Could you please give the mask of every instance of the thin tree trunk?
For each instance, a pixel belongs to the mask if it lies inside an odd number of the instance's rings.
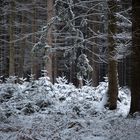
[[[81,76],[78,80],[78,87],[81,88],[83,87],[83,78]]]
[[[112,110],[117,108],[118,89],[118,84],[117,67],[117,61],[114,57],[116,53],[115,52],[115,46],[116,48],[115,40],[113,36],[115,35],[116,31],[116,21],[115,17],[116,7],[116,0],[109,0],[108,2],[109,12],[108,16],[109,20],[108,27],[109,32],[108,35],[108,81],[109,83],[108,88],[108,103],[109,109],[111,109]]]
[[[94,38],[90,40],[94,43],[93,44],[91,49],[92,50],[91,59],[92,60],[91,65],[93,69],[92,74],[92,78],[91,76],[92,80],[92,86],[97,87],[99,84],[99,62],[98,64],[99,60],[97,56],[99,53],[99,48],[97,44],[98,44],[98,36],[97,38],[95,34],[92,34],[95,32],[96,34],[99,30],[99,23],[97,23],[95,22],[100,20],[99,19],[98,15],[94,14],[96,15],[91,15],[89,16],[89,20],[90,20],[94,22],[89,22],[89,25],[93,32],[90,33],[89,36]],[[98,9],[98,5],[95,1],[95,5],[97,5],[93,8],[96,10],[92,10],[91,13],[95,13],[94,12],[96,13]],[[95,39],[94,37],[95,35]]]
[[[94,46],[92,52],[93,50],[92,59],[93,59],[92,62],[92,69],[93,67],[92,76],[92,84],[95,88],[96,87],[99,85],[99,65],[98,61],[99,61],[97,56],[95,55],[98,54],[99,54],[99,48],[96,46]]]
[[[25,39],[21,41],[20,50],[20,55],[19,66],[19,70],[18,75],[19,77],[23,77],[24,73],[24,61],[25,47]],[[24,12],[22,12],[22,24],[23,24],[21,28],[22,35],[23,34],[26,32],[25,19],[24,15],[25,17]]]
[[[53,4],[53,0],[47,0],[47,19],[48,23],[53,16],[54,15],[53,10],[54,10],[53,7],[54,9]],[[52,69],[52,54],[49,54],[48,58],[49,56],[49,60],[47,62],[46,67],[48,74],[49,77],[51,82],[53,82]],[[50,47],[52,47],[53,38],[52,37],[52,28],[50,28],[48,32],[47,38],[47,42]]]
[[[32,74],[34,75],[34,79],[38,79],[39,78],[38,74],[39,76],[39,72],[38,68],[39,70],[38,58],[33,54],[32,53],[31,60],[32,64],[31,73]],[[33,10],[33,15],[32,28],[32,32],[35,33],[36,31],[36,9],[34,4],[33,7],[34,5]],[[36,43],[35,34],[33,34],[32,39],[32,43]]]
[[[140,15],[139,17],[140,9],[140,1],[138,0],[133,0],[132,3],[132,33],[132,61],[131,82],[131,102],[130,113],[132,114],[136,112],[140,112]]]
[[[14,15],[13,11],[16,9],[14,9],[15,7],[15,3],[14,2],[16,1],[13,0],[11,4],[11,10],[9,22],[9,38],[10,36],[9,42],[10,40],[9,49],[9,76],[14,76],[15,74],[15,63],[14,56],[15,52],[14,43],[12,43],[10,42],[14,40],[14,35],[13,37],[14,33],[14,27],[13,29],[14,24],[13,26],[14,19]]]
[[[3,52],[4,54],[3,50],[3,46],[1,45],[2,43],[2,41],[0,41],[0,75],[3,75],[3,69],[2,71],[3,67],[3,60],[2,62],[3,56]],[[1,23],[0,25],[0,34],[3,34],[2,29]],[[2,16],[0,16],[0,23],[2,20]],[[2,12],[2,10],[0,8],[0,12]]]
[[[55,52],[52,57],[52,82],[55,83],[56,81],[58,68],[57,70],[57,60],[58,62],[57,58],[58,60],[57,56],[57,52]],[[52,14],[53,16],[57,14],[56,13],[52,11]],[[55,39],[54,43],[56,41]],[[55,47],[57,47],[56,45]],[[54,39],[54,38],[53,37],[53,39]]]

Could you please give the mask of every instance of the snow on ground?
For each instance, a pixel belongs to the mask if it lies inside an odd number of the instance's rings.
[[[18,84],[5,83],[0,85],[0,140],[140,140],[140,115],[136,114],[134,118],[126,117],[128,113],[130,104],[130,91],[126,88],[120,88],[119,91],[118,107],[116,110],[112,111],[107,110],[104,106],[106,99],[107,86],[107,82],[101,82],[98,87],[83,86],[82,89],[75,88],[73,84],[67,84],[67,81],[63,78],[56,79],[59,82],[53,85],[48,81],[44,77],[37,81],[33,81],[29,83],[25,81],[22,85]]]

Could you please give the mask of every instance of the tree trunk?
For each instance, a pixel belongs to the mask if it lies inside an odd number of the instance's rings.
[[[4,64],[3,60],[4,50],[3,52],[4,48],[4,44],[2,45],[1,46],[2,42],[1,40],[0,43],[0,75],[2,76],[4,74],[3,71]],[[3,34],[2,25],[0,24],[0,34]],[[0,14],[0,23],[2,21],[2,16]],[[1,14],[2,12],[2,10],[0,9]]]
[[[54,9],[53,4],[53,0],[47,0],[47,21],[49,22],[53,16],[54,14],[54,12],[53,9],[54,11],[53,7]],[[52,70],[52,66],[53,62],[52,61],[52,56],[53,58],[52,54],[49,54],[48,58],[49,56],[49,60],[47,62],[46,67],[48,74],[49,77],[51,82],[53,82]],[[53,40],[52,37],[52,28],[50,28],[48,32],[47,38],[47,42],[50,47],[52,47]]]
[[[89,38],[93,38],[91,40],[92,43],[93,41],[93,44],[91,44],[91,52],[92,50],[91,58],[92,62],[91,60],[91,65],[93,69],[92,74],[92,86],[97,87],[99,84],[99,59],[97,55],[99,55],[99,46],[97,45],[98,43],[98,39],[97,35],[93,34],[96,33],[98,34],[99,29],[99,25],[100,26],[98,22],[96,24],[96,21],[99,21],[99,17],[97,13],[97,16],[96,14],[94,15],[93,13],[96,13],[99,8],[98,7],[98,2],[95,2],[95,5],[93,10],[91,10],[89,14],[93,14],[91,15],[89,15],[89,23],[88,23],[90,28],[92,31],[91,33],[89,30]]]
[[[98,46],[94,46],[92,52],[93,50],[92,59],[93,59],[92,62],[92,69],[93,67],[92,76],[92,84],[95,88],[96,87],[99,85],[99,65],[98,60],[99,62],[98,56],[97,58],[96,54],[99,54],[99,50]]]
[[[19,67],[18,75],[19,77],[23,77],[24,75],[24,60],[25,48],[26,42],[25,44],[26,39],[25,39],[21,41],[20,50],[20,54]],[[25,14],[26,13],[22,12],[22,24],[23,24],[21,28],[22,35],[23,34],[27,33],[26,32],[26,28],[25,24],[26,24],[25,20],[25,16],[24,18]]]
[[[81,77],[79,78],[78,79],[78,88],[82,88],[83,86],[83,78]]]
[[[138,0],[133,0],[132,3],[132,33],[132,61],[131,78],[131,102],[130,113],[132,114],[136,112],[140,112],[140,15],[139,17],[140,9],[140,1]]]
[[[39,77],[39,62],[37,61],[39,61],[38,57],[33,54],[31,57],[32,66],[31,69],[31,75],[32,73],[34,75],[34,79],[38,79]],[[32,28],[32,32],[34,33],[32,37],[32,43],[35,44],[36,42],[35,34],[36,30],[36,23],[37,25],[36,20],[36,8],[34,4],[33,7],[34,5],[33,9],[33,13]]]
[[[13,37],[14,33],[13,23],[14,21],[14,14],[13,12],[15,9],[14,10],[15,6],[15,1],[13,0],[11,4],[11,10],[9,22],[9,38],[10,36],[9,42],[10,40],[9,49],[9,76],[14,76],[15,74],[15,65],[14,54],[15,52],[14,43],[11,42],[14,40],[14,35]]]
[[[117,108],[118,89],[118,84],[117,67],[117,59],[116,61],[114,57],[115,55],[115,49],[116,45],[115,44],[115,40],[113,36],[115,35],[116,31],[116,21],[115,17],[116,7],[116,0],[109,0],[108,2],[109,12],[108,16],[109,20],[108,27],[109,32],[108,35],[108,80],[109,84],[108,87],[108,103],[109,109],[111,109],[112,110]]]

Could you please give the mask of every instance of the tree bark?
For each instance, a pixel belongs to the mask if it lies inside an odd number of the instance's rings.
[[[38,63],[39,60],[37,56],[33,54],[32,53],[31,59],[32,65],[31,70],[31,74],[35,75],[34,76],[34,79],[38,79],[39,77],[39,61]],[[34,3],[33,8],[33,13],[32,28],[32,32],[35,33],[36,31],[36,23],[37,25],[36,20],[36,8]],[[35,44],[36,42],[35,34],[33,34],[32,39],[32,43]]]
[[[116,48],[115,40],[113,36],[115,36],[116,30],[116,20],[115,16],[116,8],[117,4],[116,6],[116,0],[109,0],[108,2],[109,12],[108,16],[109,20],[108,27],[109,32],[108,33],[108,83],[109,81],[108,86],[108,105],[110,110],[116,109],[117,107],[118,90],[118,80],[117,65],[117,61],[114,57],[116,53],[115,52],[115,46]]]
[[[14,40],[14,35],[13,37],[14,33],[13,23],[14,21],[14,14],[13,12],[15,9],[14,10],[15,6],[15,1],[13,0],[11,4],[11,10],[9,22],[9,38],[10,36],[9,42],[10,40],[9,49],[9,76],[14,76],[15,74],[15,62],[14,58],[15,60],[14,55],[15,52],[14,43],[11,42]]]
[[[99,50],[98,46],[94,46],[92,50],[93,51],[92,58],[93,59],[92,62],[92,66],[93,70],[92,75],[92,84],[95,88],[96,87],[99,85],[99,65],[98,60],[99,62],[98,56],[97,58],[96,54],[99,54]]]
[[[54,9],[53,4],[53,0],[47,0],[47,21],[49,22],[53,16],[54,14],[54,12],[53,9],[54,11],[53,7]],[[52,57],[53,57],[51,53],[50,53],[48,57],[49,57],[49,60],[47,62],[46,67],[48,74],[49,77],[51,82],[53,82],[52,70],[52,66],[53,62],[52,61]],[[51,27],[48,32],[47,38],[47,42],[50,47],[52,47],[53,40],[52,35],[52,27]]]
[[[140,15],[139,17],[140,9],[140,1],[138,0],[133,0],[132,3],[132,61],[131,78],[131,101],[130,114],[132,114],[136,112],[140,112]]]
[[[19,67],[18,75],[19,77],[23,77],[24,75],[24,57],[25,51],[26,39],[25,39],[21,41],[20,50],[20,54]],[[26,28],[25,23],[26,25],[25,16],[24,18],[25,14],[23,10],[21,17],[22,15],[22,24],[23,24],[21,28],[22,35],[23,34],[27,33],[26,32]]]
[[[98,33],[99,29],[99,25],[100,26],[98,22],[96,24],[96,21],[99,21],[99,16],[95,14],[95,16],[93,13],[95,12],[96,13],[99,8],[98,7],[98,1],[97,3],[95,2],[96,7],[95,5],[94,10],[93,10],[89,13],[91,13],[94,15],[90,15],[89,17],[89,21],[90,20],[88,24],[89,24],[89,26],[92,30],[93,32],[90,32],[89,33],[89,37],[94,37],[90,40],[94,43],[90,46],[92,47],[91,49],[92,53],[91,56],[91,61],[92,59],[91,65],[93,69],[92,74],[92,85],[93,87],[97,87],[99,84],[99,62],[98,64],[99,60],[99,59],[97,55],[99,55],[99,46],[97,45],[98,43],[98,37],[95,36],[98,36],[93,33],[94,32],[97,33]],[[91,21],[93,22],[90,22]]]

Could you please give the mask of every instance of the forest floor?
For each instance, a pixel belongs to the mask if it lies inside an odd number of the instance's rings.
[[[29,82],[25,82],[22,84],[14,84],[10,83],[0,84],[0,140],[140,140],[140,116],[137,112],[133,117],[127,116],[129,111],[130,105],[130,92],[127,87],[119,88],[118,106],[116,110],[111,111],[104,107],[106,100],[106,95],[108,84],[107,82],[101,82],[99,86],[97,87],[84,86],[80,89],[76,88],[71,84],[67,84],[67,81],[63,78],[58,78],[57,81],[59,82],[53,85],[48,81],[44,78],[39,79],[41,80]]]

